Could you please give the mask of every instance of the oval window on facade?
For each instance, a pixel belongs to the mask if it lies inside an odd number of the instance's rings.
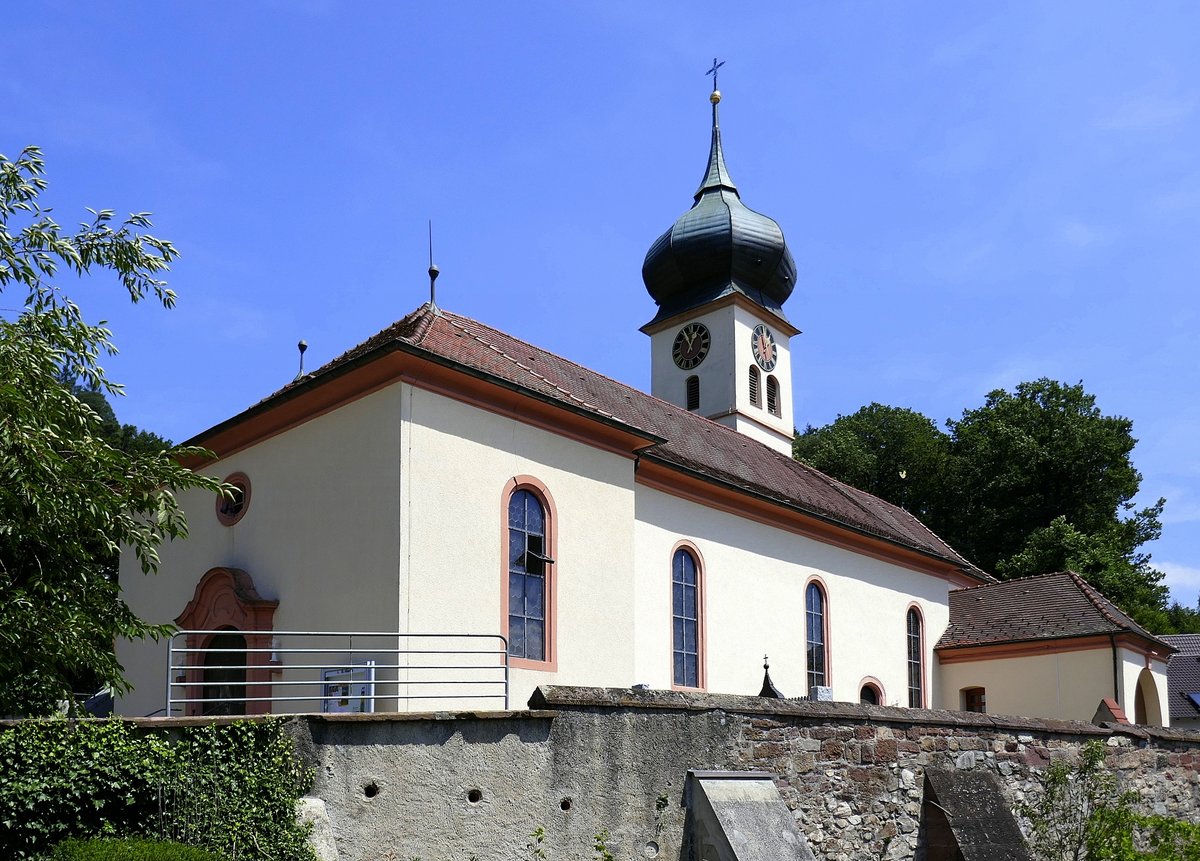
[[[244,473],[236,472],[226,477],[224,481],[230,488],[218,495],[216,502],[216,511],[219,521],[226,526],[231,526],[244,517],[249,507],[251,494],[251,487],[249,479]]]

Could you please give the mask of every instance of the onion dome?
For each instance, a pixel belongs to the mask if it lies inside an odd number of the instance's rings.
[[[647,290],[660,308],[649,325],[736,292],[787,320],[781,307],[795,287],[796,267],[777,222],[744,206],[724,162],[718,119],[719,91],[714,90],[710,99],[712,106],[712,137],[707,169],[692,206],[648,250],[641,273]]]

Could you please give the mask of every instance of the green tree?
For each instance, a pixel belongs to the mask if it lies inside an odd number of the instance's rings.
[[[91,408],[101,419],[99,433],[109,443],[123,452],[131,454],[155,454],[172,447],[172,442],[150,431],[142,430],[131,424],[120,424],[110,402],[103,392],[74,385],[73,390],[77,398]]]
[[[98,359],[115,351],[106,328],[86,322],[80,309],[55,283],[60,270],[79,276],[97,271],[114,274],[134,303],[148,297],[169,308],[176,298],[158,276],[178,254],[172,244],[141,231],[151,226],[148,214],[138,213],[116,223],[110,210],[91,211],[91,219],[71,232],[64,231],[38,201],[47,184],[41,151],[30,146],[13,161],[0,154],[0,290],[24,303],[16,317],[0,320],[0,678],[0,714],[44,714],[71,693],[71,680],[87,673],[119,692],[128,689],[111,647],[116,637],[139,638],[162,635],[164,629],[138,619],[121,597],[118,585],[108,574],[113,554],[123,545],[131,549],[145,574],[157,569],[159,543],[188,533],[174,493],[191,487],[219,491],[219,482],[181,467],[179,458],[204,454],[200,449],[177,447],[149,451],[125,451],[105,439],[104,418],[62,380],[77,381],[84,389],[117,396],[121,388],[106,377]]]
[[[929,522],[936,520],[943,502],[949,439],[930,419],[915,411],[873,403],[848,416],[840,416],[832,423],[819,429],[809,426],[793,440],[793,456],[842,481],[906,508]]]
[[[961,419],[947,422],[952,439],[952,479],[957,500],[950,513],[960,549],[987,569],[994,570],[1023,550],[1033,535],[1060,516],[1085,536],[1112,532],[1129,510],[1142,478],[1129,457],[1136,443],[1129,418],[1103,415],[1081,384],[1067,385],[1044,378],[1019,384],[1013,392],[998,389],[988,394],[983,407],[965,411]],[[1142,518],[1132,527],[1110,537],[1123,553],[1132,554],[1137,545],[1156,533],[1162,502],[1137,513]]]
[[[1072,385],[1041,379],[1019,384],[1014,391],[997,390],[989,393],[983,405],[947,422],[948,433],[940,432],[930,419],[910,410],[872,404],[819,429],[809,428],[794,443],[795,456],[821,470],[914,512],[956,549],[988,571],[1006,579],[1067,569],[1075,570],[1144,625],[1161,632],[1198,629],[1200,616],[1184,607],[1167,607],[1167,591],[1141,546],[1160,535],[1163,500],[1135,511],[1132,502],[1142,479],[1130,460],[1135,441],[1130,419],[1104,415],[1081,384]]]

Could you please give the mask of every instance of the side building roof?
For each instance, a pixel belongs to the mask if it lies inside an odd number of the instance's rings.
[[[977,586],[950,592],[950,623],[934,649],[942,651],[982,646],[1056,640],[1111,634],[1131,634],[1157,647],[1165,658],[1175,649],[1162,639],[1149,633],[1074,572],[1067,571]]]
[[[1170,657],[1167,670],[1169,713],[1172,722],[1183,719],[1192,720],[1200,719],[1200,673],[1200,634],[1178,634],[1159,637],[1178,651]]]
[[[950,547],[909,512],[827,476],[732,429],[612,379],[479,322],[426,304],[323,366],[285,386],[256,405],[190,440],[188,444],[207,445],[227,430],[357,367],[398,351],[419,357],[634,434],[641,440],[637,457],[748,494],[849,530],[878,538],[952,565],[971,581],[987,582],[993,579]]]

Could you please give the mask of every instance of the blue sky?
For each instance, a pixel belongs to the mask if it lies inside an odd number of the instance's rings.
[[[1180,601],[1194,605],[1200,586],[1200,312],[1200,5],[1190,2],[922,3],[552,3],[118,2],[103,4],[48,2],[4,23],[0,150],[11,156],[29,142],[45,149],[57,218],[73,225],[88,207],[153,211],[158,231],[184,252],[169,280],[181,297],[176,311],[129,306],[103,278],[66,285],[92,319],[109,319],[122,352],[106,365],[129,394],[116,405],[119,418],[181,441],[236,413],[293,378],[299,338],[307,339],[310,370],[378,330],[428,298],[426,221],[433,218],[440,305],[484,321],[633,385],[649,387],[649,340],[637,330],[655,310],[639,278],[644,251],[690,204],[708,152],[708,65],[721,56],[722,126],[729,168],[746,204],[780,221],[801,273],[786,312],[805,333],[794,340],[796,423],[820,425],[872,401],[914,408],[941,422],[981,403],[988,390],[1043,376],[1085,384],[1104,412],[1133,419],[1145,502],[1166,496],[1164,536],[1150,548]]]

